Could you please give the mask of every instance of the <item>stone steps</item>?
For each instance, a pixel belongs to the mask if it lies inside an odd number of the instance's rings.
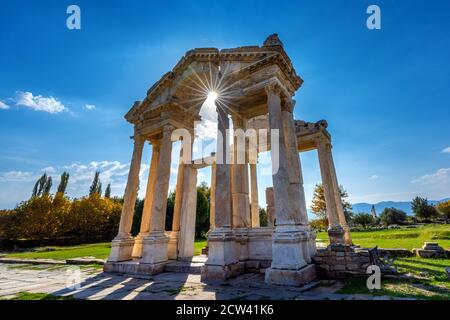
[[[172,261],[174,262],[170,262],[165,265],[165,272],[179,273],[200,274],[201,274],[202,267],[204,266],[204,262],[186,261]]]

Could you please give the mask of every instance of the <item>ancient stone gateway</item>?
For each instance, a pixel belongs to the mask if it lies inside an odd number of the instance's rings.
[[[208,258],[202,270],[202,279],[226,279],[246,272],[265,269],[266,282],[285,285],[301,285],[316,278],[316,267],[313,260],[316,253],[315,234],[308,222],[299,152],[314,149],[318,150],[327,206],[330,242],[334,244],[350,244],[351,240],[339,195],[338,183],[331,153],[331,144],[326,122],[310,123],[294,120],[293,113],[295,102],[292,98],[303,82],[297,74],[278,37],[275,33],[268,37],[262,45],[219,50],[214,48],[195,49],[187,52],[175,67],[149,89],[144,100],[136,102],[125,117],[134,127],[134,146],[118,234],[112,242],[112,249],[104,271],[155,274],[163,271],[170,260],[190,260],[193,255],[196,201],[197,169],[207,166],[211,166],[211,228],[208,234]],[[217,151],[202,161],[192,161],[192,147],[195,125],[200,119],[199,113],[204,101],[213,95],[217,111]],[[260,227],[259,221],[256,165],[259,151],[271,150],[273,175],[273,206],[275,226]],[[130,234],[134,205],[137,195],[142,154],[145,141],[153,146],[140,232],[134,239]],[[172,143],[182,139],[182,148],[178,173],[172,231],[165,230],[166,208],[170,175]],[[230,117],[235,131],[246,131],[241,144],[238,135],[233,136],[233,144],[229,143]],[[270,138],[264,139],[266,133]]]

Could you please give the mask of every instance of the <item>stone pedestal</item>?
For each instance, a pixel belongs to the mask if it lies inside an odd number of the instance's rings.
[[[202,281],[213,280],[224,280],[238,275],[243,273],[245,268],[245,264],[239,261],[239,253],[233,232],[229,229],[216,228],[209,234],[208,239],[209,254],[208,259],[202,271]]]
[[[344,233],[344,232],[343,228],[339,225],[334,225],[336,226],[330,226],[327,231],[329,236],[330,243],[334,244],[335,243],[343,243]]]
[[[139,233],[135,238],[134,241],[134,245],[132,251],[132,258],[137,259],[141,257],[142,253],[143,239],[147,234],[143,233]]]
[[[142,257],[140,261],[141,264],[154,264],[163,263],[167,262],[168,258],[168,248],[169,238],[163,233],[155,233],[150,234],[143,239]]]
[[[178,250],[179,232],[177,231],[169,231],[165,233],[168,237],[168,259],[171,260],[176,260],[178,257]]]
[[[165,267],[165,263],[149,264],[143,264],[136,260],[131,260],[119,263],[113,262],[109,262],[105,263],[104,268],[103,267],[104,272],[109,272],[125,274],[132,275],[146,275],[144,276],[152,275],[164,272]]]
[[[111,244],[111,251],[108,260],[110,262],[117,262],[129,260],[131,259],[134,244],[134,240],[132,238],[128,238],[130,239],[113,240]]]
[[[298,270],[279,269],[275,269],[271,268],[266,270],[265,278],[265,282],[279,285],[292,286],[301,286],[306,284],[316,279],[317,278],[316,269],[316,265],[310,264]]]
[[[248,259],[250,260],[271,261],[272,257],[272,236],[275,228],[267,227],[261,227],[257,228],[248,229]]]
[[[315,266],[313,265],[308,265],[305,259],[305,248],[308,244],[308,234],[299,227],[291,226],[293,227],[277,227],[273,235],[272,250],[272,263],[270,268],[266,270],[266,282],[273,284],[299,286],[311,281],[316,277]]]

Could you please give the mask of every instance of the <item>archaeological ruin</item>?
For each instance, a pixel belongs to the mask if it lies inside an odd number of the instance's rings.
[[[134,145],[118,235],[113,241],[110,255],[104,271],[134,274],[154,274],[162,272],[174,261],[191,261],[194,254],[197,171],[208,166],[211,170],[210,229],[208,236],[208,254],[201,271],[203,280],[223,280],[248,272],[265,272],[266,283],[285,285],[302,285],[316,278],[320,270],[360,272],[369,261],[367,252],[359,253],[355,251],[345,217],[339,191],[339,185],[333,160],[331,138],[324,120],[314,123],[294,119],[295,102],[293,97],[303,82],[293,66],[278,36],[274,34],[268,37],[261,46],[247,46],[229,49],[203,48],[188,51],[175,67],[149,89],[143,101],[136,102],[124,118],[134,126]],[[330,244],[327,249],[316,249],[316,235],[308,221],[299,153],[317,149],[326,203]],[[217,110],[217,151],[207,158],[192,160],[192,150],[196,123],[201,120],[199,112],[205,100],[213,96]],[[273,187],[265,191],[269,214],[269,227],[260,227],[258,197],[258,154],[265,151],[272,152]],[[130,235],[134,208],[139,186],[139,176],[145,143],[151,144],[152,151],[140,232],[135,238]],[[182,145],[176,188],[176,196],[172,230],[165,230],[166,210],[171,168],[172,144],[180,140]],[[234,132],[244,131],[242,144],[238,135],[229,136],[231,124]]]

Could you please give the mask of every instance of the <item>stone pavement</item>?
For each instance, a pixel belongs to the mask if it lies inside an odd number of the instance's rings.
[[[99,267],[91,266],[84,266],[78,267],[61,265],[57,266],[39,265],[16,265],[0,264],[0,299],[12,298],[16,294],[20,292],[44,293],[62,296],[72,296],[79,299],[106,300],[212,300],[282,300],[289,299],[306,300],[379,299],[389,299],[389,297],[373,297],[369,295],[347,295],[334,293],[342,286],[338,281],[329,287],[319,286],[318,281],[304,288],[293,287],[284,287],[265,284],[263,274],[248,274],[220,283],[206,284],[200,281],[200,275],[183,273],[163,273],[155,276],[131,277],[123,275],[104,273]]]

